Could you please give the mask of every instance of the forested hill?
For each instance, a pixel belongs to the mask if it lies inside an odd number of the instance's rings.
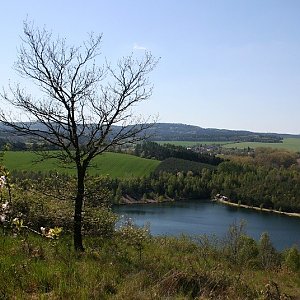
[[[269,142],[280,142],[283,137],[300,137],[300,135],[291,135],[272,133],[257,133],[248,131],[232,130],[223,129],[207,128],[198,127],[198,126],[189,125],[173,123],[156,123],[152,128],[148,129],[148,132],[151,137],[151,140],[161,141],[165,140],[172,141],[226,141]]]
[[[156,123],[144,133],[153,141],[220,141],[253,142],[281,142],[283,138],[290,137],[296,137],[300,138],[300,135],[295,135],[271,133],[260,133],[238,130],[233,130],[210,128],[204,128],[197,126],[174,123]],[[12,132],[2,124],[0,124],[0,147],[1,147],[8,142],[15,148],[22,149],[22,143],[24,149],[26,143],[33,143],[33,137],[25,136],[21,136],[18,134],[12,134]],[[46,129],[40,123],[37,122],[32,124],[35,129]],[[113,135],[118,132],[119,126],[113,126],[111,134]]]

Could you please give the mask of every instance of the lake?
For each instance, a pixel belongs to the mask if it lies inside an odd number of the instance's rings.
[[[124,217],[133,219],[134,223],[141,226],[145,224],[150,224],[150,230],[152,235],[173,235],[177,236],[181,234],[195,235],[208,234],[213,234],[219,237],[225,236],[229,226],[234,223],[238,224],[243,219],[246,223],[246,233],[255,239],[258,240],[262,232],[268,232],[271,238],[273,245],[279,250],[296,245],[300,248],[300,218],[290,217],[273,213],[261,212],[254,211],[250,209],[246,209],[229,206],[207,200],[195,200],[191,201],[185,201],[156,204],[139,204],[115,206],[113,210]]]

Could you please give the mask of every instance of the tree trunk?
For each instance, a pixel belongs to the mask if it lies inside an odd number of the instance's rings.
[[[84,196],[84,188],[85,169],[81,166],[77,166],[77,193],[75,201],[74,225],[74,247],[76,251],[81,251],[82,253],[84,249],[82,241],[82,211]]]

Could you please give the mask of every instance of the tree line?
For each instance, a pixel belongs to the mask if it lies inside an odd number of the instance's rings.
[[[214,155],[199,153],[186,148],[182,146],[178,146],[170,144],[161,145],[155,142],[147,141],[142,143],[137,144],[135,148],[134,154],[141,157],[150,158],[154,158],[162,161],[166,159],[171,157],[176,158],[209,164],[213,165],[217,165],[224,160]]]

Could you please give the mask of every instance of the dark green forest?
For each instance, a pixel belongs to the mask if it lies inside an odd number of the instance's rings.
[[[141,157],[150,158],[154,158],[162,161],[168,158],[176,158],[181,159],[198,162],[213,165],[217,165],[224,160],[214,155],[206,154],[201,154],[193,151],[182,146],[177,146],[170,144],[161,145],[155,142],[148,142],[150,141],[139,144],[137,144],[135,148],[134,154]]]

